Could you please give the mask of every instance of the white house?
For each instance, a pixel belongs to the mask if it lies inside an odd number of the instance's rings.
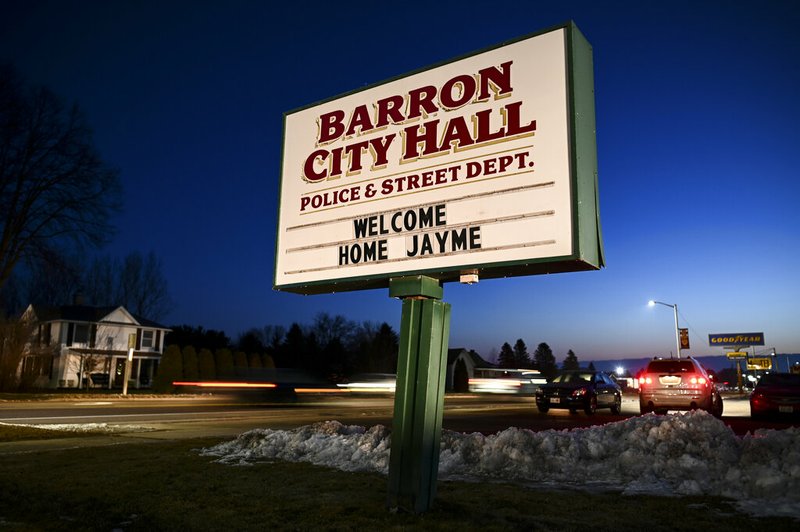
[[[133,347],[133,360],[128,387],[136,388],[149,387],[162,355],[165,336],[169,329],[155,322],[132,314],[123,307],[95,307],[83,305],[73,305],[54,307],[30,305],[23,314],[23,318],[36,325],[29,345],[28,354],[23,359],[20,370],[31,386],[45,388],[122,387],[129,347]]]

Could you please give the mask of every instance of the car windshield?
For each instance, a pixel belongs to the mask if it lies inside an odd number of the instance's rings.
[[[695,368],[691,361],[687,360],[656,360],[649,363],[647,372],[651,373],[670,374],[690,373],[695,371]]]
[[[789,374],[787,373],[781,374],[772,373],[762,376],[757,385],[768,386],[766,385],[775,386],[787,386],[800,387],[800,374]]]
[[[563,374],[556,376],[553,381],[555,383],[572,383],[591,382],[593,374],[591,373],[563,373]]]

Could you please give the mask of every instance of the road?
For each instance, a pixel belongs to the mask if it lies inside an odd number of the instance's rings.
[[[212,437],[234,436],[251,428],[268,428],[287,429],[319,421],[335,419],[343,423],[369,426],[377,424],[390,425],[393,411],[393,395],[347,395],[309,394],[290,401],[265,401],[261,399],[216,395],[165,397],[76,397],[42,401],[0,401],[0,422],[32,425],[105,423],[114,426],[143,427],[150,430],[131,437],[170,439],[207,436]],[[552,429],[560,430],[609,423],[639,414],[637,396],[626,394],[619,417],[600,410],[594,417],[552,409],[548,414],[539,414],[531,397],[495,396],[464,394],[446,396],[443,427],[453,431],[493,433],[512,426],[538,431]],[[800,426],[797,419],[791,422],[755,421],[749,418],[749,406],[746,396],[726,398],[723,420],[739,435],[761,428],[782,429],[792,425]]]

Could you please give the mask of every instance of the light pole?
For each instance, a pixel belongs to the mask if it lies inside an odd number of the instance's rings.
[[[665,303],[658,301],[650,300],[648,303],[649,306],[654,306],[658,304],[673,308],[674,312],[675,327],[676,349],[677,357],[680,358],[680,334],[678,322],[678,309],[677,304],[671,304]]]

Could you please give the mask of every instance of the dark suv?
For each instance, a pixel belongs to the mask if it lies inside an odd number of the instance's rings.
[[[700,363],[691,357],[676,359],[655,359],[649,362],[648,366],[638,379],[640,409],[641,413],[654,412],[662,414],[670,410],[686,410],[703,409],[718,417],[722,416],[723,408],[722,399],[712,379]]]

